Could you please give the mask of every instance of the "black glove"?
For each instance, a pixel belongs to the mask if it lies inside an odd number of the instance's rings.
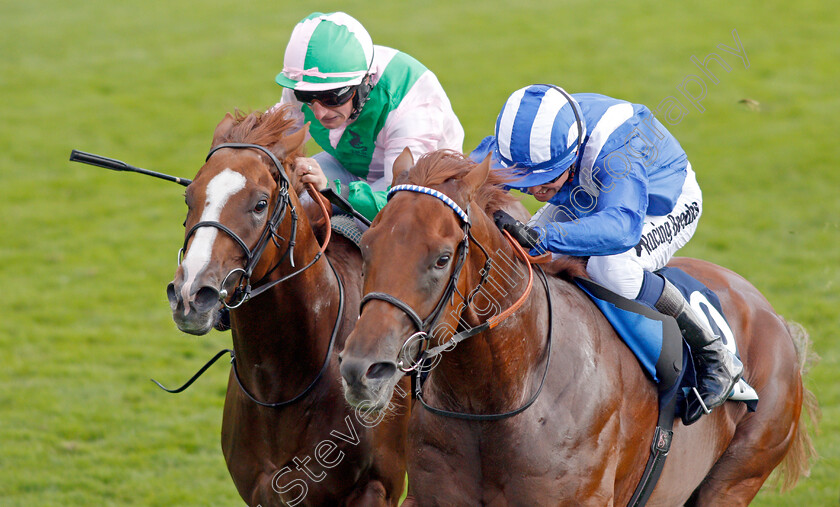
[[[494,220],[498,228],[508,231],[522,246],[529,250],[535,246],[539,242],[540,238],[539,232],[517,220],[502,210],[498,210],[493,215]]]

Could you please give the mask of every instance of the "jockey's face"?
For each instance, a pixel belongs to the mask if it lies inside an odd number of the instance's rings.
[[[568,179],[570,172],[567,170],[556,179],[548,183],[528,188],[527,192],[535,197],[535,199],[541,202],[546,202],[553,198],[559,190],[565,183]]]
[[[353,100],[348,100],[343,104],[333,107],[324,106],[319,100],[314,100],[309,106],[317,120],[327,129],[334,129],[340,127],[346,122],[353,111]]]

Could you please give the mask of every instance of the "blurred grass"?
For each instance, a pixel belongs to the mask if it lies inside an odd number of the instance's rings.
[[[217,366],[184,395],[166,396],[147,380],[150,375],[169,385],[185,379],[214,351],[229,344],[229,335],[216,333],[198,339],[180,334],[171,322],[163,288],[173,275],[184,212],[181,187],[133,174],[119,174],[66,161],[72,147],[95,152],[154,170],[191,178],[203,162],[215,125],[227,111],[265,109],[280,96],[274,81],[293,24],[311,11],[345,10],[360,19],[377,43],[404,49],[437,72],[466,130],[465,150],[490,133],[498,110],[509,92],[532,82],[554,82],[573,92],[594,91],[654,106],[673,95],[690,109],[673,131],[688,153],[704,189],[704,214],[696,237],[681,254],[708,259],[741,273],[763,291],[779,313],[806,326],[822,359],[806,379],[823,407],[822,430],[816,440],[820,456],[810,476],[784,496],[765,488],[754,505],[836,505],[840,496],[840,327],[838,291],[840,256],[840,177],[836,134],[840,129],[838,14],[833,4],[812,0],[795,4],[717,1],[680,6],[649,1],[621,4],[575,1],[556,4],[535,1],[395,2],[330,1],[297,3],[212,1],[81,2],[0,0],[0,177],[0,278],[4,283],[0,369],[0,505],[241,505],[221,455],[219,436],[226,372]],[[677,88],[689,74],[702,76],[689,57],[703,58],[715,51],[732,67],[729,73],[711,63],[720,83],[708,85],[702,114],[688,104]],[[716,45],[734,46],[731,30],[736,29],[749,59],[749,67]],[[759,112],[738,102],[744,98],[759,102]]]

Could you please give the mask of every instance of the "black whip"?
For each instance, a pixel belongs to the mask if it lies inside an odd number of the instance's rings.
[[[69,160],[105,168],[117,171],[126,171],[139,173],[174,182],[184,186],[188,186],[192,180],[173,176],[133,166],[119,160],[114,159],[73,149]]]

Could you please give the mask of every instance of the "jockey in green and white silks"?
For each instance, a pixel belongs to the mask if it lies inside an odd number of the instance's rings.
[[[441,85],[434,74],[413,57],[391,48],[373,45],[369,36],[361,24],[349,15],[340,12],[327,14],[313,13],[295,27],[285,53],[283,70],[275,79],[285,89],[279,104],[293,104],[299,112],[298,122],[310,122],[310,134],[324,151],[314,156],[307,170],[322,170],[329,185],[348,197],[352,206],[371,220],[385,203],[385,192],[392,182],[392,166],[397,156],[408,146],[415,159],[425,153],[439,149],[462,151],[464,132]]]

